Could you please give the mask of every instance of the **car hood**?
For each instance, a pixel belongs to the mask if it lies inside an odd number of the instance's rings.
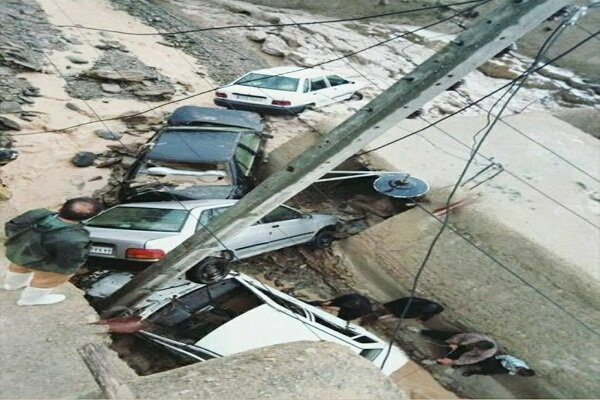
[[[224,356],[258,348],[284,343],[306,340],[313,341],[320,340],[309,328],[299,320],[276,310],[267,304],[263,304],[237,317],[216,329],[196,343],[197,346],[205,348]]]
[[[173,236],[180,235],[180,232],[171,232],[149,231],[136,230],[120,229],[85,226],[86,230],[90,233],[90,239],[94,242],[103,242],[107,243],[124,242],[123,241],[140,243],[142,245],[148,241]]]
[[[170,187],[163,186],[158,188],[153,185],[143,185],[127,190],[124,197],[125,202],[139,202],[166,201],[180,200],[178,201],[193,200],[224,199],[233,198],[236,196],[236,191],[237,187],[230,185],[220,185],[210,186],[206,185],[198,186],[192,186],[184,188]]]

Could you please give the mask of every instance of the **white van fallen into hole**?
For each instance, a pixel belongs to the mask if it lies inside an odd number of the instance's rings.
[[[272,345],[300,341],[327,341],[342,344],[381,368],[388,352],[388,343],[361,327],[347,322],[322,310],[283,293],[245,275],[231,272],[224,280],[205,285],[193,283],[182,279],[171,281],[140,304],[136,315],[142,318],[141,324],[143,328],[136,334],[170,351],[197,361],[203,361]],[[110,274],[89,285],[86,291],[88,296],[97,300],[108,296],[131,279],[132,274],[120,272]],[[403,366],[409,360],[403,351],[393,345],[382,370],[388,376]]]

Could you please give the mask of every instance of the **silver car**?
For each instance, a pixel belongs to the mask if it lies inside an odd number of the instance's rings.
[[[142,262],[148,264],[156,261],[209,223],[211,219],[233,206],[238,201],[220,199],[170,202],[131,203],[118,205],[109,209],[86,222],[87,229],[90,233],[92,244],[89,265],[109,266],[114,261]],[[208,257],[204,262],[225,262],[234,258],[241,259],[290,246],[307,243],[319,248],[324,248],[331,244],[337,220],[333,215],[303,213],[287,206],[280,206],[259,221],[233,237],[223,240],[224,248],[214,257]],[[188,278],[193,280],[195,272],[202,270],[205,266],[200,264],[188,272]]]

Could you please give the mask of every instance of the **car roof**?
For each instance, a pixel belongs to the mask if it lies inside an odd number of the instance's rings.
[[[216,206],[230,206],[236,203],[239,200],[215,199],[209,199],[207,200],[192,200],[180,201],[148,202],[119,204],[115,207],[125,207],[148,208],[183,210],[188,210],[198,208],[213,208]]]
[[[252,71],[254,73],[272,75],[285,75],[286,77],[299,78],[307,78],[318,77],[326,75],[330,75],[334,74],[333,72],[312,68],[305,68],[297,66],[282,66]]]
[[[171,128],[161,132],[154,142],[154,145],[147,154],[147,158],[155,160],[187,162],[213,162],[228,161],[232,159],[235,153],[236,147],[241,137],[242,133],[236,132],[180,130],[175,128]]]
[[[180,125],[190,126],[199,125],[204,127],[209,126],[215,126],[230,127],[244,129],[248,129],[261,132],[262,128],[262,119],[259,114],[254,112],[233,110],[206,107],[190,106],[184,106],[178,108],[172,113],[167,122],[171,126],[182,126]]]

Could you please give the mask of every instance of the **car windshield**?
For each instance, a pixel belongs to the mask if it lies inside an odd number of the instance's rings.
[[[234,83],[240,85],[261,88],[295,92],[297,89],[299,81],[298,79],[281,76],[274,76],[254,73],[250,73]]]
[[[93,218],[86,223],[87,226],[94,227],[134,230],[171,232],[179,232],[182,228],[188,214],[187,210],[160,209],[156,208],[133,207],[116,207],[105,212]]]
[[[173,298],[169,303],[148,317],[147,322],[149,322],[148,330],[175,340],[179,340],[189,344],[193,344],[221,326],[250,310],[264,303],[248,289],[233,279],[227,279],[222,281],[206,286],[177,298]],[[244,332],[239,333],[243,336]]]

